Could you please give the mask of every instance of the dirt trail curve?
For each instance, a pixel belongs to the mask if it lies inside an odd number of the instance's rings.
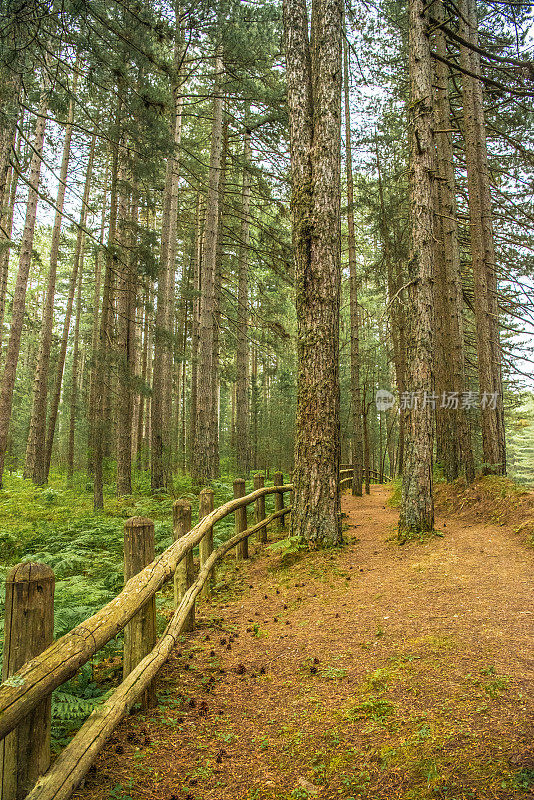
[[[397,513],[387,506],[388,488],[374,486],[370,498],[343,497],[347,546],[333,552],[283,556],[268,549],[247,564],[226,572],[214,604],[200,608],[201,624],[164,669],[159,685],[161,706],[143,718],[134,714],[115,735],[76,798],[152,798],[156,800],[300,800],[306,798],[388,800],[465,800],[534,798],[533,673],[534,609],[532,603],[534,551],[508,529],[439,517],[436,526],[445,536],[400,547],[389,540],[396,528]]]

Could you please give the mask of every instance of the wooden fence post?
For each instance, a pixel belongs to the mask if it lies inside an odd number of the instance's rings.
[[[278,511],[282,509],[284,505],[283,494],[282,492],[278,492],[274,494],[275,511]],[[273,478],[273,484],[276,486],[283,485],[283,474],[280,472],[275,472]],[[285,514],[279,518],[278,530],[283,530],[285,526]]]
[[[127,677],[137,665],[153,648],[156,642],[156,614],[155,595],[136,614],[126,626],[124,630],[123,671],[123,679]],[[154,524],[152,520],[140,517],[132,517],[126,521],[124,528],[124,575],[125,583],[155,559]],[[153,682],[141,698],[141,706],[145,710],[156,705],[155,687]]]
[[[200,491],[199,502],[199,521],[209,514],[214,508],[214,493],[212,489],[207,488]],[[202,569],[203,566],[213,552],[213,528],[211,526],[199,543],[200,568]],[[202,592],[202,597],[208,598],[211,594],[215,576],[214,570],[211,570],[209,578],[204,585]]]
[[[262,496],[255,501],[255,521],[258,523],[265,519],[266,514],[265,509],[265,496]],[[264,476],[259,474],[254,476],[254,491],[264,487]],[[267,542],[267,525],[258,531],[258,540],[261,544]]]
[[[235,519],[235,530],[237,534],[247,529],[247,506],[242,506],[244,507],[236,509],[234,513]],[[249,557],[248,550],[248,536],[236,545],[236,558],[239,560],[247,559]],[[234,498],[245,497],[245,479],[238,479],[233,482]]]
[[[174,579],[174,600],[175,608],[177,608],[187,590],[194,581],[193,547],[185,555],[176,568]],[[191,504],[188,500],[182,499],[174,501],[173,508],[173,532],[175,541],[179,539],[191,530]],[[194,629],[195,619],[195,608],[194,604],[184,623],[183,631],[190,631]]]
[[[7,680],[27,662],[45,650],[53,642],[54,615],[53,611],[55,579],[53,571],[44,564],[26,562],[11,569],[6,578],[5,630],[2,672],[2,681]],[[50,761],[51,701],[50,695],[35,707],[31,713],[0,743],[0,774],[1,800],[22,800],[31,790],[38,779],[49,768]]]

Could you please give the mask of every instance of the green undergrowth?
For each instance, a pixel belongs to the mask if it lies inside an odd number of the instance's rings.
[[[63,474],[53,472],[47,486],[40,487],[16,474],[6,475],[0,497],[0,637],[3,637],[5,577],[12,565],[29,560],[48,564],[55,573],[54,632],[57,639],[92,615],[119,593],[123,586],[123,529],[125,520],[133,515],[154,519],[156,555],[172,543],[172,506],[174,499],[181,497],[191,500],[193,525],[198,521],[198,495],[189,476],[174,476],[171,492],[151,493],[148,473],[134,474],[135,494],[121,498],[115,497],[113,484],[106,485],[104,511],[93,512],[92,486],[85,475],[76,475],[70,485]],[[57,743],[62,743],[71,729],[75,729],[120,678],[120,654],[123,640],[120,635],[108,645],[70,681],[55,692],[53,698],[53,736]],[[233,475],[210,483],[214,493],[214,506],[218,507],[233,497]],[[234,534],[234,519],[232,514],[215,525],[214,532],[215,548]],[[167,587],[157,598],[157,609],[164,611],[172,602],[171,590]],[[107,670],[95,669],[104,660],[115,666]],[[274,506],[274,499],[266,497],[267,514]],[[158,625],[162,630],[166,619],[160,615]],[[253,491],[252,480],[246,484],[247,493]]]

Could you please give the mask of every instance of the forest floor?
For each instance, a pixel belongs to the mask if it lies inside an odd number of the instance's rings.
[[[391,491],[374,485],[370,497],[343,496],[346,546],[328,552],[292,554],[255,546],[250,562],[236,566],[233,560],[222,575],[212,604],[199,606],[199,627],[186,637],[158,679],[159,706],[148,714],[133,713],[116,732],[75,797],[81,800],[148,798],[155,800],[296,800],[300,798],[388,800],[534,799],[534,675],[532,659],[534,620],[532,601],[534,550],[509,527],[482,523],[473,516],[438,516],[436,527],[442,535],[400,546],[393,541],[398,514],[388,503]]]

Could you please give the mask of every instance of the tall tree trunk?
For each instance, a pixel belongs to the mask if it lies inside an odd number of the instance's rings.
[[[218,231],[219,203],[219,185],[221,170],[223,146],[222,125],[223,100],[221,94],[223,67],[221,56],[217,56],[215,67],[216,71],[214,80],[210,162],[208,192],[206,204],[206,218],[201,269],[201,289],[200,306],[196,418],[194,448],[192,462],[192,476],[197,483],[204,483],[215,477],[218,471],[218,465],[214,463],[213,443],[216,435],[214,431],[217,422],[214,416],[214,367],[213,362],[216,262]]]
[[[195,449],[198,386],[198,360],[199,338],[200,296],[200,281],[202,254],[203,226],[202,197],[199,192],[197,203],[196,220],[196,243],[192,273],[192,289],[193,295],[191,313],[191,371],[189,423],[188,460],[189,470],[192,474]]]
[[[366,404],[366,396],[365,389],[364,387],[363,396],[363,444],[364,466],[364,472],[365,492],[368,496],[370,493],[370,453],[369,430],[369,420],[368,416],[369,412],[369,404]]]
[[[141,384],[144,388],[147,384],[147,371],[149,356],[149,338],[150,316],[149,312],[150,294],[148,285],[144,292],[143,315],[142,342],[141,349]],[[136,440],[137,444],[136,455],[136,463],[137,469],[142,469],[145,443],[143,436],[145,421],[145,393],[143,389],[139,395],[137,421],[137,433]]]
[[[405,391],[406,367],[406,315],[404,306],[399,297],[403,283],[402,269],[398,260],[394,259],[390,239],[390,234],[385,203],[380,155],[378,141],[375,139],[377,161],[378,187],[380,205],[379,218],[379,228],[383,246],[383,250],[387,279],[388,301],[388,309],[390,318],[395,378],[398,393],[401,398]],[[397,474],[402,474],[404,454],[405,409],[399,407],[399,440],[397,462]]]
[[[2,224],[2,236],[4,240],[0,254],[0,361],[3,342],[7,289],[9,273],[10,251],[10,245],[12,233],[14,213],[18,181],[18,172],[13,167],[10,172],[9,195],[5,201],[1,224]],[[20,154],[21,144],[20,135],[17,139],[17,160]]]
[[[437,455],[443,466],[446,480],[454,480],[464,471],[468,483],[474,479],[474,463],[469,422],[466,411],[460,403],[452,403],[452,409],[443,408],[443,391],[456,393],[459,398],[465,390],[465,367],[463,317],[462,313],[463,301],[458,233],[455,180],[449,92],[449,76],[447,64],[436,60],[435,122],[438,177],[436,188],[438,203],[436,225],[437,248],[441,251],[436,266],[435,294],[437,315],[441,315],[441,325],[443,332],[441,339],[441,352],[436,355],[443,366],[441,383],[436,369],[436,391],[438,398],[436,421]],[[447,55],[445,33],[439,28],[436,32],[436,52],[444,59]],[[439,21],[445,22],[445,14],[442,2],[438,0],[434,12]],[[438,338],[440,326],[436,318],[436,338]],[[445,438],[439,436],[440,428],[445,430]]]
[[[252,468],[255,472],[258,468],[258,414],[259,398],[258,375],[258,349],[255,343],[252,350],[251,389],[251,415],[252,461]]]
[[[137,213],[133,212],[130,228],[128,231],[128,200],[131,189],[126,185],[127,157],[125,146],[119,156],[119,190],[117,232],[117,244],[121,255],[118,267],[117,284],[117,325],[116,329],[118,376],[117,421],[117,496],[131,495],[132,489],[131,477],[133,396],[132,384],[135,367],[135,254],[136,246],[134,228]],[[132,206],[136,210],[136,199],[132,196]]]
[[[145,409],[144,442],[143,469],[148,470],[150,467],[150,447],[152,439],[151,434],[151,395],[147,395],[145,401]],[[147,339],[147,358],[146,383],[147,387],[152,385],[153,347],[153,337],[154,333],[152,321],[152,315],[149,316]],[[153,297],[152,288],[149,293],[149,307],[152,307]]]
[[[210,438],[211,461],[213,465],[212,479],[220,477],[219,431],[220,425],[220,335],[221,305],[222,281],[223,270],[222,265],[224,260],[223,237],[225,218],[225,207],[226,175],[228,152],[228,121],[226,117],[223,122],[221,165],[218,192],[219,198],[217,232],[217,245],[215,261],[213,328],[212,393],[212,423],[210,427]]]
[[[33,138],[25,221],[21,244],[18,270],[13,299],[10,332],[0,393],[0,488],[2,483],[10,422],[17,365],[19,356],[26,300],[26,295],[32,252],[35,227],[42,156],[46,123],[47,104],[46,89],[43,93],[36,119],[34,138]]]
[[[174,48],[174,65],[176,72],[172,88],[174,108],[173,107],[172,130],[174,150],[167,161],[163,209],[157,303],[155,326],[153,380],[151,410],[151,485],[153,489],[163,488],[169,479],[171,414],[172,398],[172,378],[174,310],[174,289],[179,188],[179,151],[181,140],[183,98],[181,94],[180,66],[182,57],[182,40],[177,19],[177,35]]]
[[[73,478],[74,470],[75,439],[76,417],[78,394],[79,356],[80,320],[81,320],[82,298],[83,274],[84,252],[81,253],[76,302],[76,309],[73,339],[73,349],[71,375],[71,388],[69,408],[69,432],[67,462],[67,475],[69,480]]]
[[[109,391],[109,355],[113,317],[113,305],[114,277],[117,272],[116,236],[117,222],[119,153],[117,143],[112,146],[111,171],[110,207],[104,281],[97,351],[94,366],[96,391],[95,395],[93,435],[94,505],[95,512],[104,508],[103,486],[104,440],[109,437],[108,425],[109,421],[107,412]],[[116,123],[119,128],[121,113],[121,101],[119,100],[116,113]]]
[[[104,190],[102,202],[99,241],[100,245],[95,251],[95,272],[92,311],[91,360],[89,385],[88,412],[87,472],[90,476],[93,472],[94,440],[94,433],[96,414],[95,404],[96,400],[96,370],[100,315],[100,302],[103,260],[104,256],[104,238],[107,203],[107,192],[108,170],[106,165],[104,180]]]
[[[244,137],[243,159],[241,226],[238,259],[237,325],[236,384],[236,456],[237,474],[243,477],[248,477],[250,465],[249,427],[249,404],[248,400],[249,386],[248,318],[248,253],[250,238],[250,197],[251,193],[249,167],[251,150],[250,131],[246,126]],[[245,114],[245,126],[249,123]]]
[[[432,364],[433,348],[432,336],[433,322],[433,196],[432,187],[435,170],[435,149],[433,137],[432,72],[429,41],[423,0],[409,0],[409,68],[410,84],[409,121],[411,154],[410,175],[411,244],[408,294],[411,314],[408,347],[406,391],[414,394],[415,401],[406,413],[405,434],[406,438],[399,533],[401,540],[407,533],[432,531],[434,523],[433,486],[433,412],[431,403],[424,401],[425,393],[431,395],[433,384]]]
[[[346,146],[347,211],[349,264],[350,301],[350,354],[351,388],[353,473],[352,492],[353,496],[362,496],[363,462],[363,442],[360,377],[359,331],[358,286],[354,214],[354,192],[352,162],[350,105],[349,96],[349,60],[346,41],[344,47],[344,102]]]
[[[38,464],[42,471],[40,477],[36,476],[35,480],[39,483],[46,483],[49,474],[57,419],[59,408],[64,369],[74,298],[80,266],[82,264],[87,217],[92,177],[96,139],[96,132],[92,139],[86,173],[83,197],[74,255],[73,264],[70,280],[61,341],[56,370],[56,378],[50,404],[49,418],[44,453],[42,460],[36,456],[36,468]]]
[[[339,478],[340,446],[339,419],[339,317],[341,258],[340,205],[341,78],[342,74],[342,3],[338,0],[320,0],[312,5],[311,43],[308,39],[308,18],[305,0],[284,0],[284,16],[291,154],[292,204],[297,320],[297,357],[298,379],[292,531],[312,547],[335,545],[342,541],[340,513]]]
[[[491,197],[482,91],[482,82],[468,74],[462,74],[465,149],[467,169],[470,228],[470,240],[473,274],[479,389],[481,397],[481,413],[484,472],[497,474],[506,474],[506,460],[502,379],[502,361],[499,330],[499,316]],[[460,35],[474,45],[478,46],[478,26],[475,0],[461,0],[459,5],[460,15]],[[460,65],[469,72],[481,74],[480,55],[468,47],[460,45]]]
[[[11,157],[16,136],[17,124],[18,119],[21,114],[20,97],[22,78],[21,73],[8,69],[4,71],[0,78],[2,85],[2,107],[0,113],[0,208],[4,207],[9,196],[9,178],[12,161]],[[5,27],[15,31],[14,19]],[[16,46],[16,42],[12,41],[11,46]],[[46,106],[43,112],[46,113]]]
[[[67,178],[70,157],[74,112],[74,96],[70,101],[64,139],[62,159],[56,203],[56,211],[52,234],[47,288],[43,313],[40,342],[33,387],[33,399],[26,453],[24,476],[31,478],[38,486],[46,482],[47,474],[45,467],[46,416],[47,404],[48,377],[54,320],[54,305],[61,230]]]

